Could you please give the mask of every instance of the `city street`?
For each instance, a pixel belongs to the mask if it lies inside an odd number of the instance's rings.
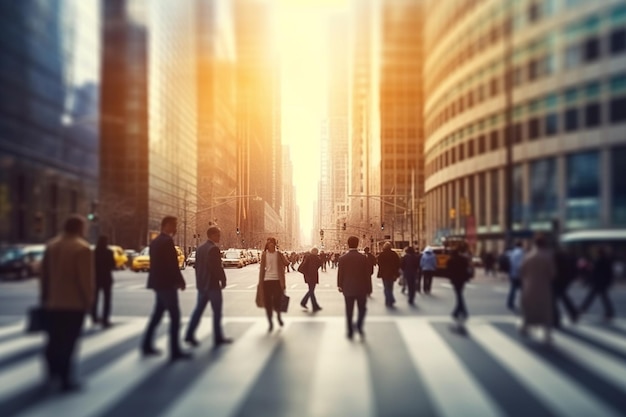
[[[396,286],[397,309],[386,310],[379,281],[374,280],[374,295],[369,301],[364,338],[346,339],[342,297],[335,288],[336,270],[321,271],[318,298],[323,310],[314,315],[301,309],[298,302],[306,290],[300,273],[290,272],[287,276],[288,293],[292,298],[289,312],[285,316],[285,327],[268,335],[264,312],[253,305],[259,265],[227,270],[228,286],[224,293],[225,333],[236,340],[233,345],[212,349],[209,307],[198,333],[202,343],[191,362],[168,364],[166,357],[142,359],[137,348],[152,305],[152,292],[145,289],[146,273],[116,271],[113,304],[115,326],[105,331],[86,323],[78,370],[87,387],[82,393],[62,395],[43,391],[40,352],[43,336],[24,334],[23,312],[37,301],[37,280],[0,282],[0,408],[3,416],[128,416],[347,416],[619,416],[626,407],[626,325],[623,308],[626,298],[626,288],[619,284],[611,294],[620,316],[610,325],[601,322],[597,305],[578,325],[567,325],[556,336],[552,347],[545,346],[539,334],[523,340],[516,331],[518,317],[504,308],[507,286],[505,280],[483,276],[480,270],[465,292],[471,317],[464,332],[453,327],[448,316],[453,304],[453,293],[445,279],[435,279],[432,296],[417,296],[415,308],[410,308]],[[180,296],[185,323],[194,305],[195,292],[193,268],[182,271],[189,286]],[[166,323],[161,325],[158,346],[166,349]],[[571,292],[578,303],[585,289],[576,286]]]

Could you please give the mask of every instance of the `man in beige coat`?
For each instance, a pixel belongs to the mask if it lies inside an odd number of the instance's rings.
[[[60,381],[62,390],[67,392],[81,388],[71,375],[71,363],[76,344],[80,335],[85,315],[92,307],[95,288],[95,276],[93,256],[88,243],[84,238],[85,221],[81,216],[73,215],[66,220],[63,233],[57,237],[48,242],[43,258],[41,286],[41,303],[46,311],[46,325],[48,337],[45,353],[49,383]]]

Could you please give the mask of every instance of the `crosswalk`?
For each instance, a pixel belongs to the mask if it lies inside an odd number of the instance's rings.
[[[197,335],[202,342],[191,361],[169,363],[165,357],[144,358],[139,355],[138,345],[147,321],[142,317],[115,317],[115,326],[107,330],[86,328],[81,343],[77,371],[86,384],[85,390],[74,394],[62,394],[42,389],[43,369],[40,352],[45,339],[41,334],[28,335],[23,332],[24,322],[18,321],[0,327],[0,416],[11,416],[225,416],[440,416],[444,417],[535,416],[623,416],[626,409],[626,323],[622,318],[611,324],[590,323],[568,324],[555,334],[552,345],[544,344],[541,333],[531,333],[527,339],[518,335],[516,318],[508,316],[482,316],[472,318],[463,329],[456,327],[444,316],[416,317],[371,316],[366,319],[365,338],[346,339],[344,317],[287,317],[285,327],[268,334],[265,319],[258,317],[224,318],[225,333],[235,338],[235,344],[212,348],[210,318],[204,318]],[[167,326],[163,323],[156,343],[163,351],[167,350]]]

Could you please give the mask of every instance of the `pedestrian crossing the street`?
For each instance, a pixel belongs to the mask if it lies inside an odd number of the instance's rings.
[[[213,348],[210,317],[202,322],[197,335],[201,342],[192,360],[169,363],[167,355],[145,358],[139,354],[139,345],[147,320],[143,317],[114,317],[114,327],[106,330],[86,326],[81,342],[77,371],[86,388],[78,393],[62,394],[44,387],[41,354],[45,336],[25,334],[23,320],[0,326],[0,408],[2,416],[214,416],[478,416],[623,416],[626,408],[626,324],[622,318],[611,324],[590,323],[568,324],[554,335],[552,344],[546,344],[541,334],[531,333],[526,339],[518,334],[516,318],[509,316],[474,316],[463,328],[452,325],[448,317],[392,317],[383,315],[367,317],[364,337],[346,338],[344,317],[286,317],[284,327],[269,334],[263,317],[233,317],[224,319],[224,332],[235,340],[234,344]],[[156,346],[167,353],[167,323],[162,323]]]

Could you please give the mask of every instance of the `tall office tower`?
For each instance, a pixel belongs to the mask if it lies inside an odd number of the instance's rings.
[[[102,141],[101,156],[104,167],[100,203],[104,212],[103,227],[111,224],[115,234],[112,238],[124,246],[133,247],[143,246],[159,233],[161,219],[168,214],[179,217],[179,229],[175,239],[176,243],[187,250],[192,246],[195,228],[197,135],[196,58],[195,0],[184,0],[173,3],[149,2],[142,0],[114,0],[104,2],[105,12],[103,91],[108,92],[103,98]]]
[[[123,247],[139,249],[147,244],[149,209],[148,192],[149,188],[148,81],[148,15],[144,0],[115,0],[104,2],[102,80],[100,130],[102,139],[100,146],[100,187],[98,208],[100,232],[108,236],[110,241]]]
[[[381,224],[380,181],[380,141],[379,96],[380,44],[380,5],[378,0],[359,0],[352,3],[352,19],[350,23],[351,33],[350,46],[351,50],[350,63],[351,68],[350,75],[350,159],[349,163],[351,174],[349,189],[352,196],[349,202],[350,208],[347,222],[352,228],[353,235],[367,231],[377,242],[386,237],[387,231],[379,229]]]
[[[85,215],[92,210],[91,203],[97,199],[99,173],[98,154],[99,135],[98,130],[100,82],[100,28],[101,22],[99,2],[90,0],[68,0],[51,2],[0,1],[0,158],[0,242],[8,243],[43,242],[59,232],[67,215],[76,212]],[[97,232],[92,226],[90,238]]]
[[[290,250],[294,250],[298,248],[299,244],[299,228],[297,220],[296,190],[293,184],[293,163],[290,157],[290,151],[288,146],[282,145],[282,160],[283,192],[283,201],[281,205],[281,219],[283,220],[285,235],[283,242],[283,247]],[[264,240],[260,240],[258,246],[260,247]]]
[[[234,0],[234,9],[237,58],[237,94],[238,152],[238,195],[242,196],[238,203],[237,217],[239,226],[242,231],[242,240],[252,242],[267,231],[282,230],[282,222],[279,215],[281,200],[280,195],[282,185],[280,171],[281,167],[280,126],[280,107],[278,59],[275,44],[272,2],[265,0]]]
[[[198,125],[197,184],[198,206],[195,231],[196,244],[203,242],[206,237],[206,231],[210,223],[217,223],[221,229],[222,247],[238,247],[239,239],[236,211],[238,198],[237,183],[237,125],[236,104],[237,84],[235,38],[232,10],[232,2],[228,0],[213,1],[207,0],[198,0],[196,27],[198,32],[197,75]]]
[[[330,56],[328,68],[328,91],[326,136],[328,140],[328,180],[330,205],[329,212],[323,216],[328,219],[328,227],[341,232],[332,237],[333,242],[343,244],[346,239],[342,239],[347,231],[343,233],[343,224],[348,222],[349,200],[348,194],[349,172],[348,168],[349,156],[349,103],[350,85],[349,81],[350,69],[349,53],[350,49],[350,34],[349,17],[347,13],[338,13],[330,17],[328,35],[328,49]]]
[[[319,214],[320,227],[326,231],[324,247],[334,244],[338,235],[335,225],[332,218],[333,208],[333,203],[331,169],[331,160],[333,153],[331,146],[330,127],[329,119],[322,120],[320,132],[320,176],[318,192]]]
[[[419,199],[423,194],[423,98],[422,91],[423,37],[422,33],[423,21],[422,1],[413,0],[387,0],[382,3],[381,18],[381,57],[380,86],[381,182],[382,217],[392,241],[396,247],[404,247],[421,239],[418,218]]]
[[[599,0],[591,2],[578,0],[548,1],[470,1],[442,2],[428,1],[428,18],[425,25],[428,56],[425,63],[426,193],[428,236],[433,240],[449,234],[462,234],[476,242],[475,250],[502,248],[506,236],[554,228],[553,220],[557,220],[562,230],[626,226],[626,178],[623,167],[626,163],[626,138],[624,134],[626,118],[626,6],[623,1]]]

